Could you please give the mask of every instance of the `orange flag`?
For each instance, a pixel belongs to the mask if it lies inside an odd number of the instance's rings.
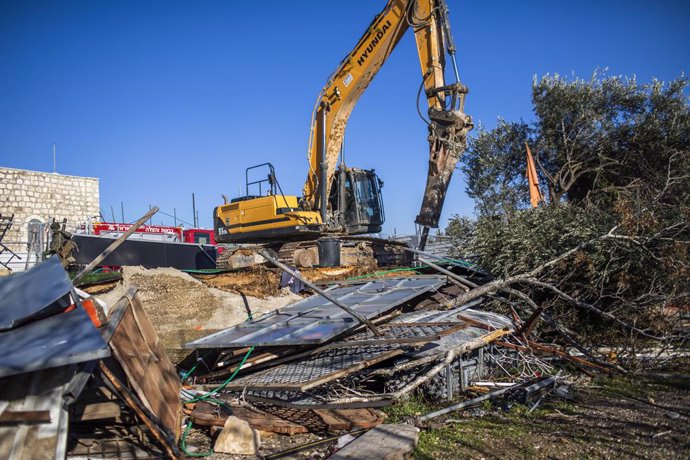
[[[540,191],[536,168],[530,149],[526,141],[525,143],[527,155],[527,170],[526,174],[529,186],[530,200],[532,207],[535,208],[538,206],[539,202],[543,202],[544,200],[543,196]]]

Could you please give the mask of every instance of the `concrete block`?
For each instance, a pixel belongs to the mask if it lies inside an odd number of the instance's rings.
[[[348,444],[328,459],[335,460],[367,460],[371,459],[394,460],[402,460],[410,458],[419,438],[419,429],[411,425],[403,424],[384,424],[374,428]]]
[[[214,451],[220,453],[247,455],[256,455],[260,446],[261,441],[259,432],[251,427],[246,421],[234,416],[229,416],[225,422],[224,426],[217,439],[214,446]]]

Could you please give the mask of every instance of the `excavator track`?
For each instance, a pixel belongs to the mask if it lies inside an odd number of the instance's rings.
[[[232,269],[252,266],[265,262],[263,258],[258,254],[260,250],[265,249],[276,253],[279,261],[290,266],[301,268],[307,268],[319,266],[318,239],[296,241],[280,244],[260,244],[244,245],[227,249],[217,258],[217,268]],[[407,245],[403,243],[375,237],[339,235],[327,235],[340,241],[340,265],[345,267],[358,265],[375,266],[407,266],[412,262],[411,253],[405,250]]]
[[[347,266],[361,265],[388,266],[394,265],[399,266],[408,265],[411,261],[411,253],[405,250],[407,244],[380,238],[359,236],[335,235],[327,235],[340,241],[340,266]],[[285,243],[278,250],[278,258],[281,262],[297,267],[306,268],[319,266],[318,239]]]

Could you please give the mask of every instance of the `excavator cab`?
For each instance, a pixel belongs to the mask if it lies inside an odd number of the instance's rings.
[[[330,207],[333,211],[335,223],[347,233],[354,235],[358,234],[377,233],[381,231],[385,218],[381,190],[383,183],[378,177],[373,169],[369,170],[354,168],[347,168],[342,165],[334,176],[334,183],[331,188]]]

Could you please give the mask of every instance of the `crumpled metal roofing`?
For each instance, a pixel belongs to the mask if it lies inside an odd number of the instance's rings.
[[[223,348],[253,346],[271,346],[320,344],[358,325],[358,321],[343,310],[319,295],[314,295],[256,319],[235,326],[186,344],[184,348]],[[445,283],[445,277],[429,276],[389,278],[355,284],[337,285],[327,290],[331,295],[364,317],[370,319],[383,314],[401,304],[431,290],[439,287]]]
[[[0,377],[98,359],[110,356],[110,350],[84,310],[78,308],[69,312],[55,315],[0,334]]]
[[[11,329],[18,326],[31,318],[57,313],[66,307],[69,303],[54,304],[69,293],[73,287],[58,257],[54,256],[26,271],[0,278],[0,331]]]

